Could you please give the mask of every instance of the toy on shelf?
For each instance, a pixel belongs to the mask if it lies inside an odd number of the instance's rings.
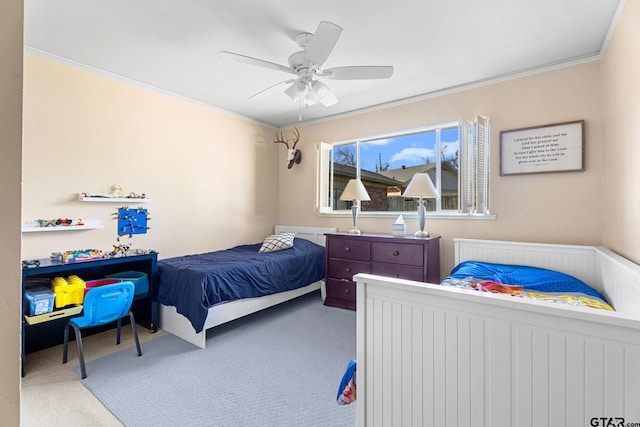
[[[95,249],[82,249],[80,250],[74,250],[62,252],[52,252],[50,258],[52,262],[67,263],[71,263],[95,260],[104,259],[107,257],[102,251]]]
[[[37,219],[32,222],[40,227],[49,227],[70,226],[72,225],[77,226],[81,226],[85,223],[80,219],[74,221],[68,218],[59,218],[57,219],[49,219],[51,220]]]
[[[116,194],[118,198],[123,198],[124,191],[122,187],[118,184],[117,184],[113,186],[113,190]]]
[[[31,259],[33,260],[23,260],[22,263],[22,268],[37,267],[41,266],[40,265],[40,260],[36,259]]]
[[[83,304],[86,282],[77,275],[71,275],[66,278],[62,277],[56,277],[51,280],[51,289],[55,294],[55,308],[61,308],[70,305]]]
[[[135,234],[146,234],[149,228],[146,221],[150,220],[149,214],[147,209],[139,208],[120,207],[115,215],[116,215],[118,222],[118,236],[129,235],[130,238]]]
[[[110,252],[109,252],[108,256],[111,258],[115,258],[122,257],[129,255],[129,251],[131,247],[131,244],[124,244],[120,243],[120,239],[118,236],[117,240],[118,244],[113,246],[114,249]]]
[[[153,249],[149,249],[135,248],[134,249],[130,249],[128,253],[130,255],[146,255],[156,253],[158,252]]]

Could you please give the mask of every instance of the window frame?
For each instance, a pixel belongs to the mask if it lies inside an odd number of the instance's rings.
[[[335,146],[355,144],[356,150],[356,178],[361,178],[361,144],[370,141],[436,131],[436,138],[435,149],[437,154],[441,152],[441,130],[457,127],[459,144],[458,209],[446,210],[441,210],[441,196],[436,197],[436,210],[425,212],[429,218],[468,218],[491,219],[496,217],[489,213],[488,201],[489,183],[489,119],[478,115],[475,122],[460,120],[441,123],[403,130],[371,135],[328,143],[320,142],[317,147],[316,196],[315,201],[317,214],[321,216],[351,216],[351,211],[347,209],[332,209],[333,203],[332,197],[338,197],[332,194],[334,170],[331,155]],[[370,217],[396,217],[400,215],[411,217],[417,215],[417,211],[374,211],[360,210],[359,216]],[[436,180],[434,184],[441,195],[442,177],[441,171],[442,163],[441,155],[435,155]],[[478,193],[486,198],[480,203],[474,203],[474,207],[469,209],[462,209],[463,197],[465,191],[464,200],[468,201],[470,197],[474,199]],[[483,135],[482,148],[478,149],[478,134]],[[473,179],[469,180],[470,170],[462,171],[463,165],[473,171]],[[477,190],[477,181],[484,185],[481,192]],[[327,181],[327,186],[323,192],[322,182]],[[484,208],[479,211],[474,208],[479,204]],[[327,162],[332,166],[328,169],[323,167]],[[479,161],[476,157],[479,152],[483,157]],[[324,202],[320,200],[322,194],[326,195]],[[478,165],[482,167],[482,171],[477,170]],[[469,191],[468,187],[473,187],[473,191]],[[463,179],[471,181],[463,183]]]

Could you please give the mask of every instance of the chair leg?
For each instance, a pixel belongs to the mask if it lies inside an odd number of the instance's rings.
[[[129,311],[129,315],[130,321],[132,328],[134,339],[136,346],[137,351],[137,355],[140,356],[142,355],[141,349],[138,337],[135,319],[132,311]]]
[[[63,358],[63,363],[66,363],[68,359],[68,335],[69,327],[73,327],[77,344],[78,353],[81,372],[81,378],[83,379],[87,377],[83,349],[81,333],[80,329],[73,323],[69,322],[65,327],[64,335]]]
[[[74,324],[71,325],[74,327],[76,338],[80,364],[81,372],[81,380],[87,377],[82,341],[81,330]]]
[[[63,364],[67,363],[68,359],[68,346],[69,328],[71,324],[69,321],[65,326],[64,332],[63,351]]]
[[[117,321],[117,330],[116,341],[116,345],[119,345],[121,341],[121,319],[120,317]]]

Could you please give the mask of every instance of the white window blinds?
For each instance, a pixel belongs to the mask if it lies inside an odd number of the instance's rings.
[[[461,213],[478,214],[489,214],[489,206],[489,119],[478,115],[475,122],[461,121],[461,159],[459,187],[460,201],[460,208]]]

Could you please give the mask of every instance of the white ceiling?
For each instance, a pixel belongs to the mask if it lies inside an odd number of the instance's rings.
[[[436,92],[599,58],[624,0],[325,0],[317,1],[277,0],[25,0],[25,43],[26,51],[246,117],[273,127],[288,127],[298,123],[318,120],[376,106],[428,95]],[[299,48],[294,39],[299,32],[313,33],[322,19],[339,24],[344,30],[324,67],[359,65],[393,65],[396,71],[389,80],[324,80],[339,100],[335,106],[325,107],[320,104],[301,108],[281,91],[264,99],[249,101],[249,97],[272,85],[290,78],[290,74],[237,62],[217,56],[219,51],[226,50],[285,65],[289,56]]]

